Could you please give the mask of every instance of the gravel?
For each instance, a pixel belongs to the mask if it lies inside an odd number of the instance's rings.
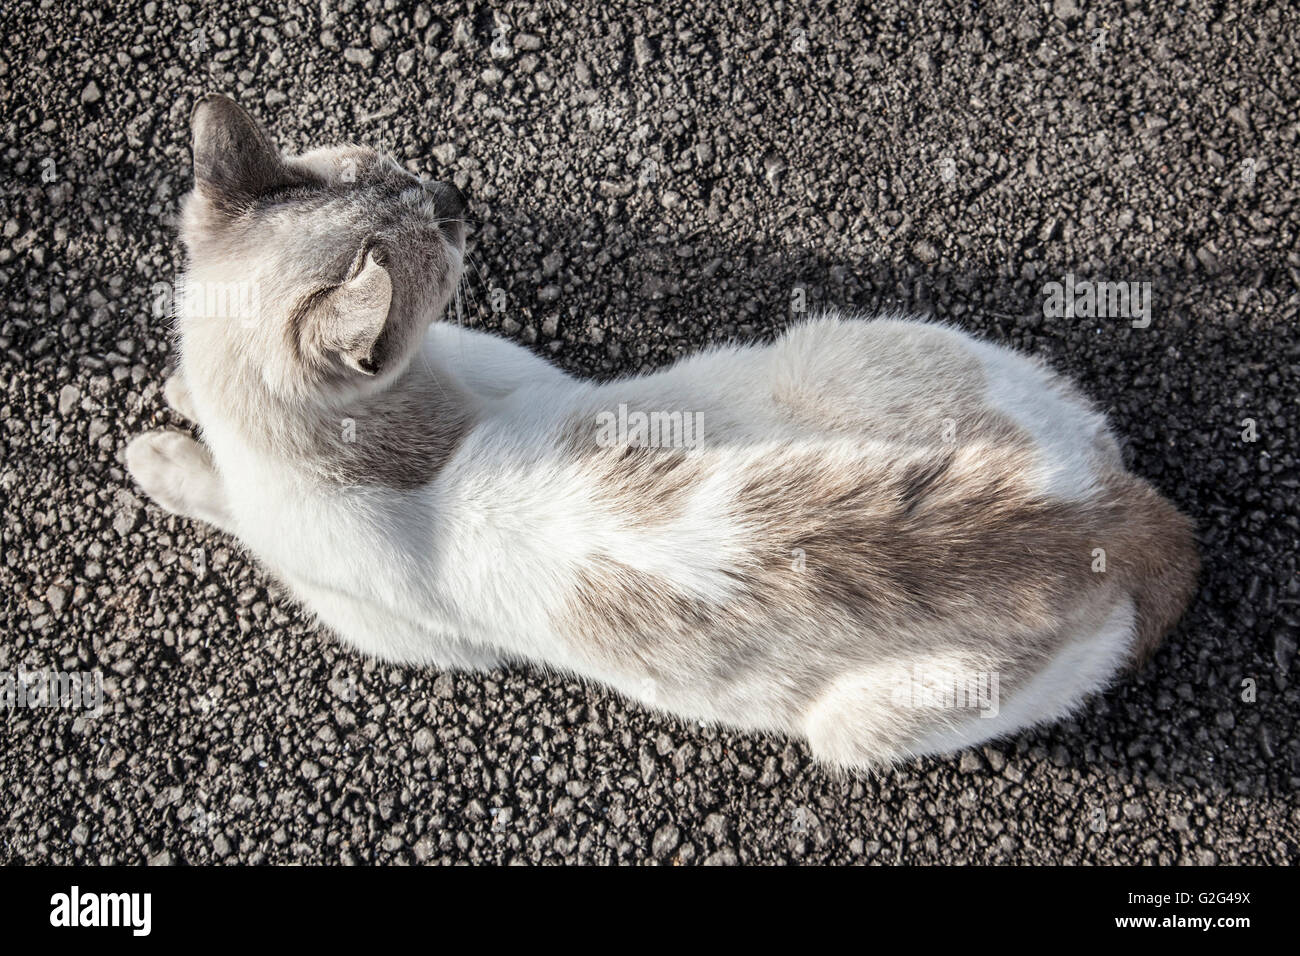
[[[66,13],[48,1],[5,6],[0,64],[0,215],[3,631],[0,673],[49,668],[102,675],[104,712],[20,708],[0,718],[0,862],[200,864],[213,862],[1104,863],[1293,862],[1300,830],[1300,685],[1294,665],[1300,610],[1297,487],[1300,248],[1297,244],[1297,12],[1286,4],[980,3],[918,11],[891,1],[804,14],[783,5],[683,5],[629,14],[592,0],[485,5],[380,2],[276,5],[99,3]],[[962,754],[852,780],[813,767],[802,745],[678,723],[571,680],[522,671],[465,676],[382,667],[335,646],[229,539],[146,505],[124,474],[121,453],[132,434],[176,422],[160,396],[172,348],[165,307],[180,260],[174,214],[188,183],[187,118],[197,95],[216,89],[237,96],[291,149],[347,140],[383,144],[415,170],[456,181],[479,219],[462,322],[508,335],[574,372],[602,377],[654,369],[709,343],[770,336],[807,307],[916,310],[1046,358],[1110,410],[1132,465],[1197,519],[1206,564],[1200,595],[1184,624],[1142,674],[1125,679],[1072,721]],[[1153,320],[1044,317],[1044,284],[1070,275],[1153,284]]]

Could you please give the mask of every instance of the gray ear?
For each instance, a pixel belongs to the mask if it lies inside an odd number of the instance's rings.
[[[380,340],[387,323],[392,297],[392,283],[388,271],[376,261],[372,253],[367,253],[365,261],[356,275],[330,292],[323,304],[321,336],[327,348],[336,351],[345,364],[367,375],[375,375],[381,370],[384,360]]]
[[[208,94],[197,103],[191,117],[196,189],[221,211],[233,215],[247,208],[261,195],[278,186],[292,184],[296,178],[285,166],[278,150],[258,122],[234,100],[218,94]]]

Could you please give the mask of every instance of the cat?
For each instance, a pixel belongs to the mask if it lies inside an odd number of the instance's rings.
[[[870,771],[925,754],[944,754],[1067,715],[1122,671],[1147,659],[1190,602],[1199,568],[1191,522],[1125,466],[1108,422],[1074,386],[1041,363],[941,324],[888,315],[870,320],[829,313],[790,328],[773,343],[712,348],[656,373],[601,383],[575,378],[514,343],[439,320],[462,276],[466,202],[454,186],[423,181],[371,149],[339,146],[285,157],[254,118],[228,97],[201,99],[192,116],[195,187],[182,202],[181,235],[189,256],[175,317],[180,359],[164,397],[203,437],[162,429],[133,438],[124,455],[131,476],[158,505],[236,536],[323,623],[360,652],[394,663],[476,671],[525,662],[599,682],[647,706],[688,719],[801,739],[828,768]]]

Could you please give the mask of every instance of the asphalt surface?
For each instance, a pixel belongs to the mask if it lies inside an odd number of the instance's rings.
[[[722,4],[625,14],[594,0],[529,5],[338,3],[253,7],[107,1],[64,13],[55,3],[4,5],[0,51],[0,280],[6,293],[0,340],[3,633],[0,674],[47,668],[103,675],[105,712],[19,707],[0,713],[0,862],[1166,863],[1292,862],[1300,833],[1297,448],[1300,252],[1297,242],[1297,12],[1287,4],[962,3],[920,12],[889,2],[800,13],[795,6]],[[602,377],[653,369],[710,342],[772,335],[799,305],[913,309],[1050,359],[1110,411],[1131,463],[1197,520],[1206,570],[1194,609],[1148,668],[1099,698],[1075,720],[947,759],[929,759],[870,779],[839,779],[811,764],[803,746],[689,725],[638,709],[597,688],[524,670],[472,676],[401,670],[364,661],[316,630],[231,540],[147,505],[123,471],[122,450],[135,433],[176,422],[160,396],[171,349],[167,322],[154,312],[182,257],[173,218],[189,182],[187,119],[196,96],[215,89],[238,97],[292,150],[343,140],[384,145],[418,171],[456,180],[479,218],[463,321],[516,339],[574,372]],[[1044,286],[1067,275],[1152,284],[1152,320],[1043,317]]]

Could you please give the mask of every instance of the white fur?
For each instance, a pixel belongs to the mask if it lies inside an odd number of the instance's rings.
[[[970,346],[983,365],[987,379],[986,400],[1031,434],[1041,451],[1038,467],[1038,485],[1044,494],[1069,500],[1081,500],[1094,492],[1097,468],[1095,444],[1104,441],[1111,444],[1105,419],[1065,394],[1058,378],[1042,367],[1009,350],[976,340],[969,340]]]
[[[1100,628],[1087,630],[1067,642],[1041,671],[1024,686],[993,717],[973,716],[955,726],[944,728],[919,742],[913,752],[918,755],[948,753],[1009,735],[1027,727],[1064,718],[1077,709],[1097,688],[1106,686],[1121,668],[1130,651],[1136,616],[1132,600],[1125,599],[1118,603]]]

